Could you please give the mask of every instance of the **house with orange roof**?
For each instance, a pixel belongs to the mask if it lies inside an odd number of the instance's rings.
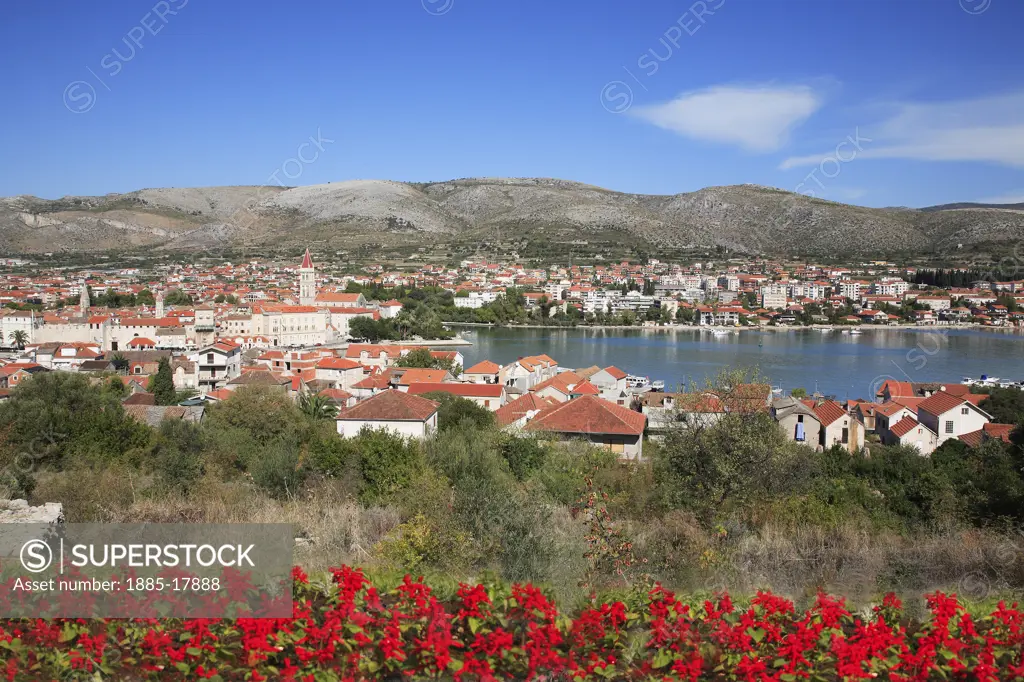
[[[554,399],[541,397],[532,392],[521,396],[507,403],[495,411],[495,417],[500,427],[505,428],[520,428],[530,419],[543,410],[561,404]]]
[[[516,388],[524,392],[553,377],[558,373],[558,366],[556,361],[546,355],[539,355],[520,358],[516,361],[504,366],[501,371],[502,384]]]
[[[614,366],[609,366],[595,372],[588,377],[589,381],[603,392],[611,393],[616,395],[625,391],[627,387],[626,385],[627,373],[624,371]]]
[[[539,396],[551,398],[559,402],[565,402],[572,399],[573,395],[573,388],[587,380],[572,371],[566,371],[557,374],[550,378],[530,388],[530,391],[537,393]]]
[[[542,410],[526,422],[523,430],[540,434],[555,440],[569,441],[580,439],[608,449],[623,459],[642,459],[643,435],[647,420],[643,414],[611,403],[594,396],[584,396]]]
[[[448,371],[440,369],[414,368],[392,368],[392,373],[397,378],[395,384],[399,390],[407,392],[410,385],[421,383],[434,383],[438,384],[445,383],[454,382],[455,378]]]
[[[980,430],[991,421],[991,416],[972,401],[945,391],[938,391],[917,405],[917,418],[920,423],[928,427],[938,435],[938,444],[941,445],[945,440]]]
[[[333,387],[348,390],[356,383],[362,380],[365,376],[364,366],[348,358],[332,357],[319,358],[315,365],[315,378],[330,383]]]
[[[386,430],[402,436],[422,439],[437,429],[437,417],[438,403],[422,397],[395,390],[385,390],[338,413],[336,420],[338,433],[344,438],[356,437],[363,429],[375,429]]]
[[[461,376],[462,380],[472,383],[485,384],[496,384],[501,383],[501,373],[502,367],[496,363],[488,360],[484,360],[464,370]]]
[[[817,417],[821,425],[818,444],[825,449],[838,445],[851,452],[856,452],[863,448],[865,437],[863,425],[849,414],[841,404],[831,400],[814,402],[812,409]]]
[[[226,387],[228,383],[237,378],[241,375],[241,347],[222,340],[200,349],[195,353],[189,356],[189,360],[196,364],[197,382],[200,393],[204,395],[208,392],[216,389]]]
[[[907,445],[915,448],[923,455],[930,455],[938,445],[938,437],[936,433],[910,416],[906,416],[890,426],[883,437],[882,442],[887,445]]]

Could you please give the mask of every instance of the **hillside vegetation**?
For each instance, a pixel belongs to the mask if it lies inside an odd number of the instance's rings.
[[[443,240],[584,240],[628,241],[656,249],[706,249],[720,247],[748,254],[866,255],[878,253],[952,254],[960,250],[984,250],[1024,239],[1024,213],[1011,206],[952,205],[920,209],[872,209],[816,199],[772,188],[750,185],[715,187],[674,195],[629,194],[564,180],[536,178],[476,178],[430,183],[359,180],[300,187],[223,187],[146,189],[126,194],[46,200],[27,196],[0,199],[0,250],[9,253],[98,251],[150,247],[173,251],[200,250],[211,246],[294,247],[316,241],[328,248],[347,248],[364,241],[384,245],[422,241],[427,245]]]

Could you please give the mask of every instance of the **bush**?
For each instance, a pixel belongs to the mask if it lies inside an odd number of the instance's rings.
[[[259,456],[249,465],[249,472],[254,482],[274,497],[283,498],[295,497],[304,481],[305,475],[300,464],[297,447],[292,442],[282,439],[266,445]]]
[[[186,493],[191,490],[195,482],[203,476],[205,469],[203,454],[205,447],[203,432],[198,425],[180,420],[167,419],[162,422],[158,430],[152,454],[153,465],[163,483],[171,489]]]
[[[354,446],[359,456],[359,471],[363,480],[363,486],[360,492],[360,499],[365,503],[376,503],[388,501],[405,488],[422,466],[422,455],[416,442],[398,435],[386,429],[377,430],[364,428],[354,441]]]
[[[536,439],[505,435],[499,441],[499,447],[502,455],[508,464],[510,469],[518,480],[523,481],[544,464],[548,455],[548,448]]]
[[[489,410],[470,400],[445,392],[440,391],[423,394],[424,397],[439,403],[438,414],[438,429],[442,431],[450,429],[460,425],[465,421],[470,422],[475,428],[490,428],[494,426],[495,420],[493,413]]]

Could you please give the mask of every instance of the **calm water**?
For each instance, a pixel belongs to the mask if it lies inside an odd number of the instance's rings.
[[[729,367],[758,368],[761,374],[786,390],[800,386],[842,399],[871,396],[884,380],[959,382],[965,376],[979,377],[982,373],[1014,381],[1024,380],[1024,333],[1008,331],[948,330],[875,330],[856,335],[805,330],[767,332],[747,331],[716,337],[706,330],[595,330],[499,329],[477,328],[468,337],[475,345],[462,348],[468,366],[486,358],[504,364],[523,356],[546,353],[565,367],[616,366],[629,373],[665,380],[667,390],[716,376],[721,369]]]

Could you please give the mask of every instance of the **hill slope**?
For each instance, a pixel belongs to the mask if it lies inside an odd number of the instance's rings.
[[[342,249],[355,241],[372,239],[376,243],[503,238],[569,240],[600,236],[656,247],[707,248],[722,246],[744,253],[865,254],[902,251],[924,253],[974,247],[982,248],[1024,240],[1024,213],[1016,206],[949,205],[922,209],[874,209],[818,200],[772,188],[749,185],[714,187],[671,196],[628,194],[563,180],[538,178],[516,179],[478,178],[435,183],[407,183],[366,180],[291,188],[267,187],[150,188],[126,194],[46,200],[24,196],[0,199],[0,251],[11,253],[148,248],[188,251],[214,245],[297,246],[313,240]]]

